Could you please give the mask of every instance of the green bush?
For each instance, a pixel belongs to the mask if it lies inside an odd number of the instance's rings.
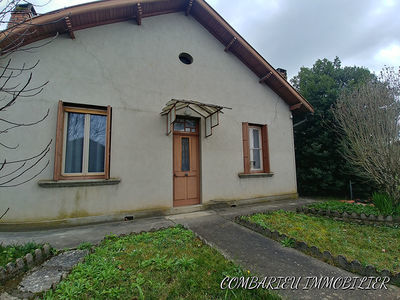
[[[394,200],[388,195],[383,193],[379,193],[375,192],[372,197],[373,202],[375,206],[379,211],[381,214],[386,215],[390,215],[394,214],[394,212],[399,210],[399,208],[394,206]]]

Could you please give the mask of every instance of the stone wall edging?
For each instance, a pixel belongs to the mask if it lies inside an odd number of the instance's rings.
[[[294,240],[294,248],[308,255],[310,255],[329,264],[334,265],[350,272],[365,276],[386,276],[390,278],[390,283],[400,287],[400,273],[393,273],[385,269],[379,272],[375,267],[370,265],[364,266],[357,260],[349,262],[344,255],[333,256],[329,251],[322,251],[317,247],[308,245],[304,242],[289,237],[276,231],[265,228],[255,223],[244,220],[240,216],[234,218],[235,222],[254,231],[266,236],[276,241],[280,242],[283,240],[288,238]],[[247,215],[244,217],[248,217],[252,215]]]
[[[34,254],[29,253],[22,257],[17,259],[13,262],[9,262],[5,268],[0,266],[0,283],[11,279],[35,266],[40,264],[44,261],[51,256],[51,248],[49,244],[44,244],[43,249],[39,248],[35,249]]]
[[[366,224],[372,224],[383,225],[381,224],[390,225],[395,225],[400,224],[400,216],[392,216],[376,215],[372,214],[368,215],[363,213],[359,214],[354,212],[350,214],[346,212],[342,213],[338,211],[326,210],[318,210],[314,208],[304,207],[299,207],[295,210],[298,212],[319,216],[323,216],[335,219],[346,221],[354,221]]]

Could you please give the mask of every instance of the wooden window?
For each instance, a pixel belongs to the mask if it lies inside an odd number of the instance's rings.
[[[242,123],[243,150],[244,170],[244,174],[257,173],[270,173],[269,153],[268,140],[268,132],[267,125],[258,125],[246,123]]]
[[[56,141],[56,148],[54,174],[54,180],[67,179],[109,179],[110,134],[111,130],[111,107],[102,107],[75,105],[64,103],[59,100],[58,111]]]

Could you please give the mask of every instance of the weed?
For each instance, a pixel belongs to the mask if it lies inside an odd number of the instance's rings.
[[[42,245],[31,242],[25,244],[21,245],[12,245],[4,246],[0,245],[0,266],[4,267],[7,263],[15,261],[18,258],[20,258],[24,256],[29,253],[33,254],[36,248],[41,248]]]
[[[92,243],[88,242],[85,242],[81,243],[78,247],[79,250],[89,250],[93,247]]]
[[[293,239],[286,237],[285,239],[281,240],[281,244],[285,247],[290,247],[290,248],[294,247],[295,241]]]

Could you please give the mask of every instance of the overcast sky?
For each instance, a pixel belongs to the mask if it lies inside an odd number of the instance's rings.
[[[288,70],[289,77],[296,75],[302,66],[311,67],[318,58],[326,58],[333,60],[336,55],[341,59],[343,65],[354,65],[367,67],[377,72],[385,65],[400,66],[400,0],[394,0],[259,0],[208,0],[207,2],[226,20],[270,63],[276,68],[280,67]],[[52,0],[48,5],[36,8],[39,13],[91,1],[73,0],[66,1],[60,0]]]

